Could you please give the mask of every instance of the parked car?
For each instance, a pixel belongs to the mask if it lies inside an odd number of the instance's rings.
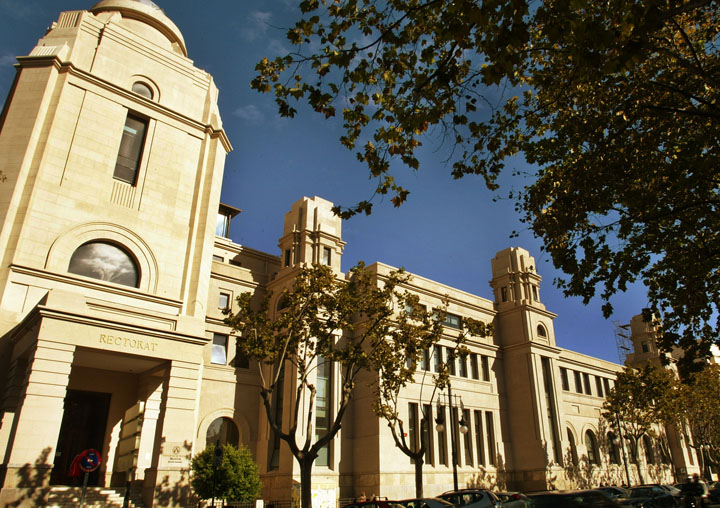
[[[628,497],[628,493],[627,489],[621,487],[613,486],[607,486],[603,487],[599,487],[593,490],[599,491],[603,492],[611,498],[615,500]]]
[[[605,508],[616,508],[620,506],[617,502],[609,498],[603,493],[593,490],[586,490],[582,491],[568,491],[546,492],[527,494],[532,508],[571,508],[582,507]]]
[[[376,497],[371,500],[361,501],[356,501],[352,503],[346,505],[342,508],[405,508],[396,501],[391,501],[386,498]]]
[[[407,508],[453,508],[453,504],[443,499],[436,497],[430,498],[419,498],[409,499],[397,501],[397,503]]]
[[[720,503],[720,482],[714,482],[710,487],[708,493],[708,498],[709,502],[714,503]]]
[[[519,492],[496,492],[495,495],[499,498],[502,503],[503,508],[525,508],[530,506],[528,497],[523,494]]]
[[[709,487],[705,482],[701,481],[694,483],[689,481],[684,483],[677,484],[673,485],[681,491],[680,497],[684,497],[688,492],[695,493],[697,488],[702,492],[698,494],[699,499],[700,498],[702,506],[706,506],[710,503],[709,494]]]
[[[463,489],[463,490],[444,492],[439,497],[461,508],[483,508],[500,507],[502,504],[498,497],[491,491],[479,489]]]
[[[632,506],[638,508],[677,508],[677,503],[676,498],[665,489],[657,485],[645,485],[629,489],[629,497],[619,503],[624,506]]]

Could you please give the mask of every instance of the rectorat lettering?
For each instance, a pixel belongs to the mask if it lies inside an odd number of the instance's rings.
[[[116,346],[128,349],[147,351],[156,351],[158,343],[135,338],[100,334],[100,343],[110,346]]]

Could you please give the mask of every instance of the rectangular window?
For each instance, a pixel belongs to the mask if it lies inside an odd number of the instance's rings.
[[[444,326],[457,329],[462,329],[462,321],[461,316],[449,313],[446,313],[444,322],[443,323]]]
[[[583,377],[585,392],[585,394],[590,395],[592,395],[591,385],[590,380],[589,374],[585,373],[583,373]]]
[[[290,266],[291,262],[291,251],[288,249],[284,251],[284,266],[286,267]]]
[[[581,373],[577,371],[574,371],[575,389],[576,393],[583,393],[582,381],[581,377]]]
[[[432,408],[430,404],[425,404],[423,407],[423,419],[421,423],[422,441],[425,447],[425,453],[424,460],[426,464],[433,466],[434,464],[434,451],[433,434],[431,431],[433,421],[432,416]]]
[[[496,465],[495,450],[495,441],[494,430],[493,413],[489,411],[485,413],[486,417],[487,445],[488,443],[488,454],[489,464],[494,466]]]
[[[482,380],[485,381],[490,381],[490,379],[489,358],[485,355],[481,355],[482,376]]]
[[[220,262],[224,262],[224,260],[223,256],[217,255],[214,254],[212,257],[213,260],[216,261]]]
[[[218,213],[216,223],[216,236],[227,238],[229,237],[230,217],[227,215],[222,213]]]
[[[485,453],[484,447],[485,445],[483,430],[482,411],[476,409],[474,412],[475,434],[476,446],[478,465],[486,466]]]
[[[114,171],[114,178],[125,182],[131,185],[136,185],[137,174],[142,155],[148,123],[148,121],[128,113],[124,127],[122,137]]]
[[[507,302],[508,300],[508,294],[507,287],[502,287],[501,290],[501,301],[503,302]]]
[[[322,264],[328,266],[330,266],[331,262],[331,249],[328,247],[323,247],[322,254]]]
[[[443,363],[442,346],[436,345],[434,348],[434,368],[435,372],[440,372]]]
[[[462,377],[466,378],[468,377],[467,366],[467,358],[466,356],[462,356],[458,358],[458,360],[459,376]]]
[[[438,417],[440,421],[444,422],[444,428],[442,431],[438,430],[438,443],[439,463],[446,466],[448,465],[447,454],[447,440],[446,433],[445,429],[449,428],[445,412],[445,406],[438,406]]]
[[[647,353],[650,351],[648,342],[647,341],[643,341],[642,343],[641,341],[641,348],[643,353]]]
[[[408,406],[409,415],[408,420],[408,445],[411,451],[415,452],[419,449],[418,418],[418,403],[409,403]],[[410,463],[414,463],[413,459]]]
[[[332,362],[321,357],[318,357],[317,377],[316,388],[316,409],[315,428],[316,440],[326,435],[329,430],[330,420],[330,406],[331,396]],[[319,450],[315,463],[316,465],[325,467],[329,466],[330,454],[330,442]]]
[[[479,375],[478,362],[477,354],[473,353],[470,354],[471,373],[472,379],[478,380],[479,379]]]
[[[222,292],[219,294],[218,307],[220,309],[227,309],[229,306],[230,298],[230,294]]]
[[[463,436],[464,448],[465,460],[465,464],[471,466],[473,465],[472,436],[472,427],[470,419],[470,411],[467,409],[463,409],[462,412],[463,422],[467,428],[467,432]]]
[[[610,389],[610,384],[608,379],[607,378],[603,378],[603,382],[604,390],[606,395],[609,393]]]
[[[422,370],[425,371],[429,371],[430,369],[430,354],[428,349],[424,349],[422,353],[421,366]]]
[[[447,359],[449,374],[452,375],[456,375],[456,368],[455,353],[453,349],[451,348],[447,348]]]
[[[565,391],[569,391],[569,382],[567,370],[568,369],[560,367],[561,378],[562,388]]]
[[[604,396],[603,391],[602,379],[598,376],[595,376],[596,382],[597,397],[602,397]]]
[[[535,301],[539,301],[538,289],[537,286],[533,285],[532,288],[533,300]]]
[[[211,363],[213,364],[226,365],[227,361],[227,350],[228,336],[222,334],[214,333],[213,338],[211,356]]]

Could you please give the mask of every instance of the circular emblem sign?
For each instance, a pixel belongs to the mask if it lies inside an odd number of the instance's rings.
[[[80,454],[80,459],[78,464],[81,470],[88,473],[96,470],[100,465],[102,461],[101,456],[99,452],[93,449],[89,449],[84,451]]]

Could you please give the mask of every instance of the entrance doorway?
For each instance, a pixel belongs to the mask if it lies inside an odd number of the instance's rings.
[[[108,393],[92,392],[68,389],[64,402],[64,411],[59,436],[56,455],[51,476],[51,485],[69,485],[82,484],[82,477],[74,478],[69,475],[71,465],[74,458],[84,450],[92,448],[98,451],[102,455],[106,454],[103,446],[111,395]],[[100,470],[106,469],[102,465],[99,469],[89,474],[88,485],[98,486]]]

